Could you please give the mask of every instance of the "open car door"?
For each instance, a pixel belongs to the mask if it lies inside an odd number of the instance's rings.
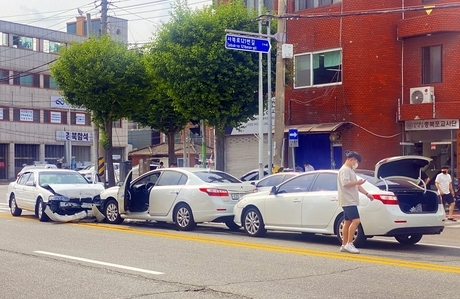
[[[131,184],[132,176],[132,169],[128,174],[126,178],[121,186],[118,190],[117,197],[118,205],[120,214],[126,213],[129,209],[129,202],[131,199],[131,195],[129,189]]]

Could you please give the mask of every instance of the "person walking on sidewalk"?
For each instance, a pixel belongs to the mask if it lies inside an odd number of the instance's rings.
[[[444,165],[441,168],[441,173],[436,176],[435,183],[443,204],[449,204],[449,211],[447,219],[451,221],[457,221],[453,216],[454,206],[455,208],[455,203],[454,196],[455,194],[452,183],[452,179],[448,171],[450,166]]]
[[[364,193],[372,202],[373,198],[361,185],[366,181],[362,179],[358,180],[354,171],[358,166],[361,161],[361,156],[356,152],[349,152],[345,162],[338,172],[338,197],[339,205],[343,208],[344,214],[344,225],[342,231],[342,245],[340,249],[341,252],[347,252],[356,254],[360,251],[354,247],[353,240],[354,234],[360,223],[360,216],[357,207],[359,204],[359,192]]]

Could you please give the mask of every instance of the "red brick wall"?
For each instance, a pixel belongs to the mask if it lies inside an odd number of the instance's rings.
[[[400,13],[365,16],[359,16],[339,18],[309,19],[288,20],[288,43],[294,44],[294,54],[342,47],[343,55],[342,85],[308,88],[293,90],[292,86],[286,90],[286,124],[317,123],[348,121],[357,125],[343,129],[342,138],[343,150],[357,150],[363,157],[362,166],[366,168],[373,167],[379,159],[400,154],[401,126],[396,120],[398,103],[401,93],[401,42],[396,39],[397,22],[402,18]],[[343,12],[399,7],[401,1],[389,1],[375,0],[357,1],[343,0]],[[296,13],[338,12],[341,8],[341,3],[318,9],[300,11]]]

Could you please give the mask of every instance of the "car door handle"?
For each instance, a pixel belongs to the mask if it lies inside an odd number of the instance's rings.
[[[337,201],[339,200],[335,197],[333,197],[329,200],[332,201]]]
[[[170,194],[177,194],[180,192],[178,191],[170,191]]]
[[[299,199],[294,199],[293,202],[296,203],[302,201]]]

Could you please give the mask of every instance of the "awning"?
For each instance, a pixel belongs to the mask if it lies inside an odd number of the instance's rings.
[[[306,124],[292,125],[286,126],[284,132],[288,132],[290,130],[288,129],[297,128],[298,132],[301,133],[306,133],[310,132],[315,133],[325,133],[332,132],[336,131],[339,127],[347,123],[345,122],[340,122],[336,123],[332,123],[312,124]]]

